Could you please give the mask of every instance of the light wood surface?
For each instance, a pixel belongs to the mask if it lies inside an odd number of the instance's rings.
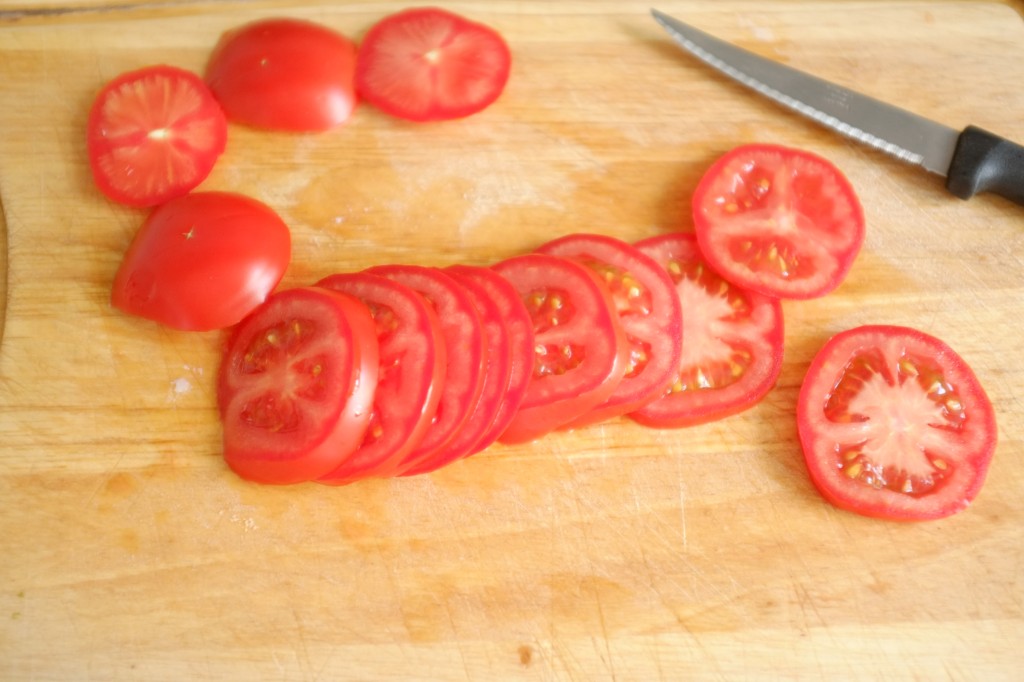
[[[787,355],[779,384],[757,408],[729,420],[684,430],[655,431],[621,420],[515,447],[498,447],[432,475],[349,487],[262,487],[241,482],[221,463],[213,387],[221,335],[172,332],[116,312],[107,304],[111,277],[144,213],[110,204],[92,187],[84,151],[84,118],[96,89],[122,71],[161,61],[200,71],[220,32],[257,17],[286,14],[320,21],[357,38],[378,18],[406,4],[155,3],[68,13],[0,14],[0,193],[6,226],[6,299],[0,361],[0,678],[7,680],[629,680],[737,679],[1008,680],[1024,676],[1024,339],[1024,208],[988,196],[962,202],[945,194],[940,180],[805,123],[708,71],[674,48],[640,2],[446,2],[504,32],[516,59],[508,90],[492,109],[464,121],[422,126],[393,121],[364,106],[345,129],[318,136],[274,135],[232,126],[227,153],[203,188],[242,191],[273,205],[293,228],[294,256],[284,285],[306,284],[330,273],[387,262],[488,264],[570,231],[598,231],[629,240],[688,227],[689,191],[711,161],[737,143],[767,141],[804,147],[833,159],[859,190],[868,218],[867,242],[847,282],[827,299],[785,304]],[[797,389],[812,355],[832,333],[864,323],[907,324],[942,337],[972,365],[996,404],[1000,441],[987,484],[973,506],[954,518],[927,524],[890,524],[836,511],[817,495],[805,474],[793,420]],[[767,2],[662,2],[659,8],[752,49],[961,128],[970,122],[1024,143],[1024,24],[1010,6],[982,3]]]

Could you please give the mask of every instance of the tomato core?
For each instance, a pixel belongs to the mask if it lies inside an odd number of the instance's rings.
[[[873,424],[873,428],[864,428],[866,441],[838,448],[837,466],[849,478],[872,488],[884,488],[912,496],[926,495],[944,480],[950,465],[942,456],[927,451],[919,445],[932,427],[961,431],[967,418],[958,391],[944,379],[939,368],[924,358],[905,355],[889,370],[879,352],[870,352],[854,357],[841,374],[834,392],[825,405],[825,415],[837,422]]]

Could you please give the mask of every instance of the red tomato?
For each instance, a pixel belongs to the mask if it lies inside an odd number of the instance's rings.
[[[681,304],[673,282],[659,262],[630,245],[612,237],[589,234],[573,234],[552,241],[540,247],[537,252],[571,258],[588,266],[602,278],[611,292],[620,323],[625,333],[630,349],[629,361],[623,380],[608,399],[572,423],[574,427],[598,422],[634,411],[662,396],[676,379],[683,348],[683,324]]]
[[[490,339],[495,333],[494,307],[497,311],[497,318],[504,328],[505,342],[508,346],[508,376],[497,411],[483,435],[475,445],[471,454],[482,450],[495,442],[512,421],[524,399],[532,376],[535,348],[532,317],[516,290],[506,279],[490,268],[457,265],[446,268],[446,272],[463,285],[478,287],[486,294],[489,312],[481,313]],[[494,370],[500,375],[504,370]],[[489,356],[489,363],[496,363]],[[503,351],[499,357],[505,358]],[[488,370],[488,378],[492,370]]]
[[[290,259],[290,232],[284,222],[267,205],[242,195],[217,192],[191,194],[171,200],[153,210],[134,237],[114,278],[112,293],[112,305],[122,310],[178,329],[191,330],[212,330],[234,325],[261,303],[280,281]]]
[[[439,8],[416,8],[402,11],[387,17],[372,27],[361,42],[358,55],[356,77],[357,90],[362,98],[391,115],[415,121],[443,120],[464,117],[482,110],[498,98],[508,80],[511,63],[510,51],[501,36],[491,28]]]
[[[417,447],[407,454],[401,464],[399,473],[421,470],[431,471],[465,453],[449,451],[449,443],[464,425],[476,407],[483,387],[487,358],[486,340],[480,316],[471,298],[464,288],[439,269],[410,265],[383,265],[370,268],[367,272],[385,277],[403,284],[423,295],[434,308],[440,320],[447,361],[440,400],[433,424]]]
[[[446,369],[446,350],[439,320],[433,309],[421,295],[404,285],[380,276],[362,272],[332,275],[320,281],[317,286],[347,293],[361,300],[370,310],[375,322],[380,351],[380,369],[369,427],[361,447],[331,472],[319,480],[323,483],[341,485],[372,476],[379,477],[394,475],[407,454],[419,445],[432,425],[440,400]]]
[[[218,396],[224,427],[224,457],[230,467],[243,478],[265,483],[288,484],[313,480],[331,471],[360,445],[367,428],[376,385],[379,362],[374,322],[365,306],[354,298],[322,288],[291,289],[274,295],[236,328],[228,345],[220,370]]]
[[[349,39],[323,26],[297,19],[271,18],[251,23],[224,34],[211,55],[206,72],[206,81],[231,121],[264,129],[301,132],[323,131],[337,126],[348,120],[357,103],[354,84],[357,47]]]
[[[499,440],[505,443],[521,443],[533,440],[578,418],[609,398],[622,380],[629,359],[629,348],[608,289],[597,275],[588,268],[572,260],[545,254],[534,253],[507,259],[492,267],[515,287],[533,318],[535,349],[533,376],[520,409]]]
[[[992,406],[971,368],[946,343],[917,330],[892,326],[865,326],[840,333],[829,340],[813,360],[800,391],[798,403],[799,434],[811,479],[825,498],[837,507],[868,516],[901,520],[923,520],[947,517],[966,508],[980,491],[996,444],[996,423]]]
[[[484,440],[492,430],[499,411],[512,389],[512,399],[520,401],[525,393],[525,381],[522,388],[510,386],[513,367],[513,341],[505,320],[506,307],[503,297],[493,295],[500,286],[512,287],[494,271],[484,268],[459,265],[446,268],[444,272],[465,289],[480,316],[486,347],[486,363],[480,396],[467,419],[446,444],[443,457],[433,458],[404,472],[405,476],[431,472],[451,462],[475,453],[488,446],[497,436]],[[511,294],[528,325],[529,321],[525,308],[513,290]],[[532,359],[532,347],[527,356]]]
[[[723,156],[706,172],[691,198],[697,237],[706,261],[727,280],[739,286],[769,296],[794,299],[807,299],[821,296],[835,289],[846,276],[863,242],[865,228],[863,212],[856,193],[842,173],[827,160],[804,151],[771,145],[742,145]]]
[[[189,192],[206,179],[226,145],[227,125],[223,112],[204,82],[195,74],[172,66],[156,65],[120,75],[104,87],[93,101],[87,124],[87,141],[89,160],[95,183],[106,196],[121,203],[142,207],[154,206]]]
[[[773,386],[780,372],[783,354],[783,318],[780,301],[730,285],[708,268],[701,255],[693,235],[679,233],[658,236],[639,242],[634,246],[664,266],[675,283],[683,314],[682,354],[674,383],[665,395],[630,415],[636,421],[653,427],[679,427],[703,423],[743,411],[758,402]]]

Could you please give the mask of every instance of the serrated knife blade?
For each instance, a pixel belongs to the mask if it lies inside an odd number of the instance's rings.
[[[911,112],[766,58],[710,35],[653,8],[652,15],[681,47],[708,65],[760,94],[833,130],[946,178],[946,187],[953,195],[966,199],[980,192],[993,192],[1024,206],[1024,147],[972,125],[960,131]]]

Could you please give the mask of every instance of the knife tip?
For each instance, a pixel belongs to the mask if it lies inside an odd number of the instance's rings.
[[[671,19],[668,15],[655,8],[650,8],[650,12],[654,19],[660,24],[667,27]]]

